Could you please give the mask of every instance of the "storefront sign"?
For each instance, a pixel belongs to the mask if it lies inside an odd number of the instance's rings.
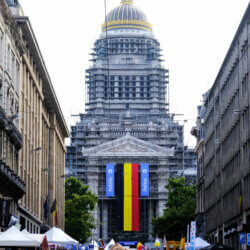
[[[21,227],[21,225],[19,223],[19,218],[15,215],[11,214],[10,219],[8,226],[8,227],[15,226],[13,225],[17,226],[17,228]]]
[[[8,200],[0,199],[0,227],[7,228],[9,223],[10,211],[9,213],[10,207],[10,201]]]

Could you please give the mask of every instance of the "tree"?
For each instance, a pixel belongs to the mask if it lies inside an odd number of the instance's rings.
[[[83,243],[91,236],[91,229],[95,228],[94,222],[94,218],[92,212],[94,209],[97,202],[97,196],[91,192],[88,187],[82,184],[81,181],[74,177],[70,177],[66,179],[65,188],[65,231],[74,238]]]
[[[195,219],[196,195],[196,185],[187,185],[185,177],[182,178],[168,179],[168,184],[166,187],[168,190],[168,199],[166,203],[163,216],[157,218],[153,218],[152,222],[153,228],[153,236],[157,235],[162,238],[165,234],[168,240],[180,240],[182,235],[186,235],[187,226],[189,222]]]

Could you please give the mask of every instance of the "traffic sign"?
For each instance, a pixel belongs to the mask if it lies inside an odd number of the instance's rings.
[[[247,245],[250,246],[250,233],[247,233]]]
[[[239,233],[239,241],[241,245],[244,245],[246,240],[245,233]]]

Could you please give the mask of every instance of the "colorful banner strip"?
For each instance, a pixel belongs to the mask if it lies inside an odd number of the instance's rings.
[[[139,231],[139,179],[138,175],[139,171],[139,165],[137,164],[132,164],[132,231]]]
[[[123,171],[124,167],[123,164],[117,164],[116,166],[116,170],[117,170],[115,182],[116,192],[116,215],[117,229],[121,231],[123,231],[123,223],[124,225],[123,218],[123,212],[124,206],[123,208],[124,198],[124,180]]]
[[[139,231],[139,201],[138,180],[138,171],[139,169],[138,164],[125,163],[127,164],[124,164],[124,217],[123,215],[124,221],[124,231]]]
[[[109,164],[106,164],[106,197],[114,197],[115,195],[115,190],[114,186],[115,178],[114,167],[115,165],[111,163],[107,163]]]
[[[132,231],[132,164],[124,164],[124,231]]]
[[[141,163],[140,167],[141,175],[141,197],[149,197],[149,164],[147,163]]]

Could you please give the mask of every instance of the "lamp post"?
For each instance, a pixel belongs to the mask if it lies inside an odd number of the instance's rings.
[[[184,160],[185,156],[184,151],[185,150],[184,139],[184,132],[185,124],[187,121],[188,120],[183,120],[183,141],[182,146],[183,148],[182,155],[183,153],[182,158],[182,169],[184,174],[185,164],[185,158]]]

